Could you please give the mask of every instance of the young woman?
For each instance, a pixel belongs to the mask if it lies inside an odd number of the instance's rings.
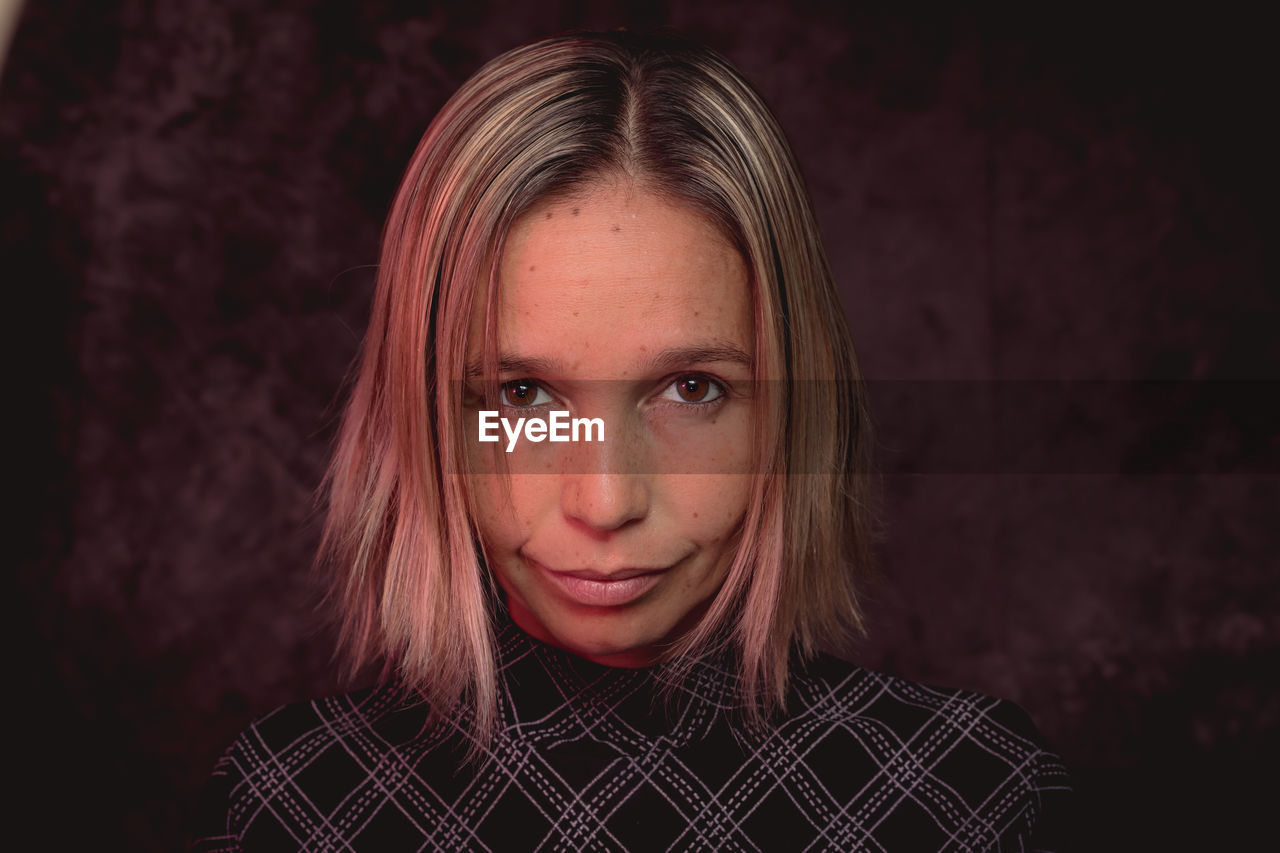
[[[328,482],[329,513],[322,558],[332,569],[353,661],[385,664],[380,687],[279,709],[251,725],[218,764],[203,803],[198,851],[491,849],[1048,850],[1059,842],[1066,773],[1020,708],[998,699],[904,682],[826,656],[862,629],[856,583],[867,554],[866,432],[854,355],[805,188],[781,130],[755,92],[720,56],[670,37],[613,33],[559,37],[508,52],[477,72],[435,118],[409,166],[386,225],[375,304]]]

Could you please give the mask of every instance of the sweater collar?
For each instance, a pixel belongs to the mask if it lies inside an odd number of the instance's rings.
[[[634,748],[659,737],[677,746],[706,738],[720,718],[740,710],[737,670],[732,656],[708,654],[694,660],[682,681],[674,662],[642,668],[611,667],[590,661],[530,636],[512,621],[504,608],[498,608],[496,634],[500,694],[499,707],[500,727],[514,726],[526,731],[551,725],[586,732],[594,739],[613,743],[621,748]]]

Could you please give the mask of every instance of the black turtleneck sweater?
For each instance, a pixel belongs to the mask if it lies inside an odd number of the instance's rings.
[[[468,741],[457,718],[428,726],[427,708],[392,685],[283,707],[252,723],[218,762],[200,804],[194,851],[636,850],[709,850],[1029,851],[1058,849],[1070,793],[1066,770],[1023,711],[1012,703],[965,691],[923,686],[824,656],[792,674],[786,713],[760,732],[741,724],[736,674],[722,661],[702,660],[669,706],[656,701],[667,668],[618,669],[597,665],[535,640],[507,621],[498,631],[500,700],[497,732],[484,763],[461,765]]]

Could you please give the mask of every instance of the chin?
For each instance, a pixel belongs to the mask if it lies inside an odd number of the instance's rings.
[[[602,625],[600,631],[583,631],[580,622],[573,630],[553,633],[556,644],[577,655],[605,665],[629,667],[649,666],[656,662],[658,655],[653,648],[660,639],[647,635],[631,635],[617,630],[616,625],[611,631],[607,625]]]

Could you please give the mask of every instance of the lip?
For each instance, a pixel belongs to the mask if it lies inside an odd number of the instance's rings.
[[[578,604],[599,607],[618,607],[631,603],[653,588],[667,569],[626,569],[605,573],[588,570],[568,571],[555,571],[535,562],[529,561],[543,572],[566,597]]]

